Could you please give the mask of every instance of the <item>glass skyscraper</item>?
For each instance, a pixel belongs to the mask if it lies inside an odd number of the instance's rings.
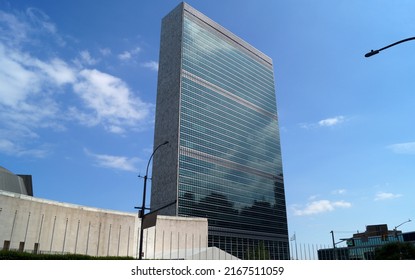
[[[209,228],[209,246],[216,246],[242,259],[289,259],[288,235],[285,198],[272,60],[265,55],[187,4],[182,3],[167,15],[162,22],[154,146],[169,140],[169,145],[156,153],[153,162],[153,177],[151,195],[151,206],[152,210],[174,202],[170,207],[164,209],[159,213],[169,215],[207,217]]]

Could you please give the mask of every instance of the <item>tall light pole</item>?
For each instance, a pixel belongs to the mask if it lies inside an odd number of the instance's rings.
[[[348,240],[349,239],[339,239],[342,241],[335,242],[334,232],[333,230],[331,231],[330,232],[332,236],[333,252],[333,256],[335,260],[338,260],[339,259],[336,246],[338,244]]]
[[[146,198],[146,188],[148,176],[148,171],[151,160],[153,157],[155,153],[160,147],[169,143],[169,141],[166,141],[156,147],[150,157],[147,165],[146,172],[144,177],[143,196],[142,201],[142,205],[141,209],[139,213],[139,217],[141,218],[140,239],[139,246],[139,260],[142,260],[143,248],[143,243],[144,223],[144,219],[145,213],[144,215],[145,210]]]
[[[333,230],[331,231],[330,232],[332,236],[333,252],[333,257],[336,261],[338,259],[337,256],[336,248],[336,244],[334,236],[334,232]]]
[[[381,51],[394,46],[403,43],[407,41],[414,40],[415,40],[415,37],[409,37],[411,38],[407,38],[394,43],[377,50],[372,50],[364,55],[366,56],[364,57],[370,57],[377,54]]]

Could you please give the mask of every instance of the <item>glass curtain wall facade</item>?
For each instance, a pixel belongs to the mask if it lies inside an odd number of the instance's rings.
[[[155,145],[166,140],[172,141],[170,146],[153,159],[152,210],[176,201],[174,205],[162,213],[172,215],[207,217],[209,226],[209,246],[216,246],[242,259],[289,259],[286,210],[273,69],[272,60],[202,14],[183,2],[163,19],[161,42],[155,136]]]

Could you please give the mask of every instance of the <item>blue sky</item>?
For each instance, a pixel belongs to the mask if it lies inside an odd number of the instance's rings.
[[[414,67],[415,41],[398,45],[370,58],[363,58],[366,52],[415,35],[414,1],[351,0],[287,1],[195,0],[188,3],[271,57],[274,63],[290,236],[296,233],[298,243],[331,244],[330,230],[334,230],[337,239],[346,237],[370,224],[385,223],[392,228],[414,216],[415,148],[415,91]],[[70,203],[131,212],[135,206],[141,205],[142,181],[137,175],[143,175],[152,147],[161,18],[180,2],[175,0],[123,1],[46,1],[0,0],[0,165],[18,174],[33,174],[35,196]],[[405,231],[415,230],[413,221],[400,227]]]

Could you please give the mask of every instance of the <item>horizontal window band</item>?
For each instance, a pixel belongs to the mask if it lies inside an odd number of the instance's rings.
[[[180,147],[180,154],[195,158],[201,160],[211,163],[219,165],[232,169],[253,174],[262,177],[275,180],[277,182],[283,182],[283,177],[279,176],[256,169],[234,162],[215,156],[211,155],[185,147]]]
[[[239,103],[262,114],[277,120],[277,115],[264,110],[256,105],[241,98],[232,93],[225,90],[199,77],[185,70],[182,70],[182,73],[183,77],[187,78],[218,93],[227,97],[230,99]]]

